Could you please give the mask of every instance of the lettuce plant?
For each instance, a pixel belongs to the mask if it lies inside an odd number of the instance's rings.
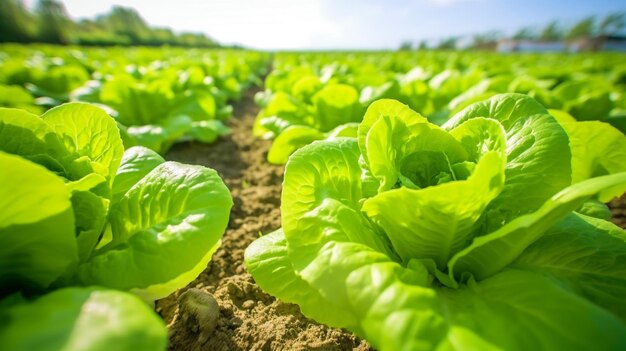
[[[87,85],[73,95],[73,99],[101,103],[113,109],[116,119],[122,126],[128,138],[125,142],[125,146],[139,145],[147,147],[163,154],[177,141],[186,140],[196,140],[206,143],[212,143],[220,136],[228,134],[230,130],[221,121],[231,116],[232,107],[226,104],[226,97],[220,95],[220,91],[217,87],[204,83],[188,87],[177,81],[185,79],[191,80],[194,75],[179,73],[183,78],[162,72],[155,77],[136,78],[127,73],[114,75],[102,84],[93,80]],[[183,86],[177,87],[176,82]],[[205,74],[201,74],[203,80]]]
[[[232,201],[229,191],[214,170],[203,167],[166,162],[155,152],[143,147],[134,147],[124,151],[115,121],[99,108],[84,103],[71,103],[52,109],[40,117],[16,109],[0,109],[0,177],[3,185],[0,192],[0,297],[22,292],[25,296],[39,295],[65,286],[100,286],[121,291],[101,293],[77,288],[50,297],[46,295],[33,302],[37,307],[28,307],[28,302],[11,305],[19,310],[42,309],[42,320],[54,321],[54,305],[61,300],[77,309],[83,304],[101,306],[102,321],[142,309],[132,305],[137,300],[124,295],[123,291],[135,293],[146,301],[162,298],[192,281],[206,266],[217,247],[227,224]],[[0,311],[6,328],[21,322],[9,311]],[[112,300],[108,303],[120,308],[108,310],[105,303],[97,302],[110,296]],[[159,319],[153,313],[137,312],[146,318]],[[32,349],[25,338],[18,349]],[[69,330],[59,331],[58,338],[69,337]],[[86,322],[85,329],[91,326],[81,316],[75,323]],[[117,332],[110,334],[117,338],[124,337]],[[69,321],[64,327],[73,328]],[[22,338],[33,337],[25,333]],[[160,325],[153,320],[150,325]]]
[[[305,315],[327,325],[349,329],[381,350],[423,350],[442,349],[571,350],[622,349],[626,347],[626,233],[608,221],[605,202],[626,191],[626,137],[609,125],[601,122],[577,122],[560,116],[561,123],[531,97],[509,93],[470,105],[440,127],[395,100],[379,100],[369,107],[358,130],[358,137],[315,142],[293,153],[286,167],[281,204],[282,228],[255,241],[246,251],[246,266],[262,289],[287,302],[297,303]]]
[[[323,86],[315,76],[304,76],[295,82],[293,96],[283,92],[278,92],[274,94],[258,95],[257,102],[265,105],[255,122],[254,135],[275,139],[268,154],[268,162],[275,164],[284,164],[292,153],[299,148],[316,140],[332,139],[338,136],[355,136],[357,123],[360,119],[363,110],[359,101],[359,92],[350,85],[340,84],[328,84]]]

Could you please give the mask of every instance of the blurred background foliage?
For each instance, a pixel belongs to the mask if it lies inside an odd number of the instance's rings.
[[[63,4],[55,0],[39,0],[32,10],[27,9],[21,0],[0,0],[0,42],[29,43],[34,42],[56,44],[74,44],[90,46],[131,45],[159,46],[164,45],[190,47],[203,47],[207,48],[220,46],[216,41],[202,33],[175,33],[169,28],[149,26],[135,9],[115,5],[110,11],[93,19],[86,19],[74,20],[70,18]]]

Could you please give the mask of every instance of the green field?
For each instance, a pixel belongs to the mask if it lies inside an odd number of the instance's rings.
[[[453,51],[268,52],[220,49],[97,47],[4,44],[0,46],[0,350],[116,350],[213,349],[210,339],[227,330],[235,341],[221,349],[283,350],[296,347],[259,334],[248,345],[234,339],[242,326],[268,311],[259,308],[278,302],[298,305],[294,320],[365,340],[364,347],[380,350],[626,350],[626,234],[618,200],[626,191],[626,53],[536,54]],[[249,192],[270,192],[270,186],[283,186],[278,200],[264,202],[257,213],[248,209]],[[266,218],[281,224],[248,233],[257,240],[233,236],[233,232]],[[219,276],[210,286],[198,283],[215,272],[211,257],[238,267]],[[243,171],[270,171],[269,183],[260,184]],[[229,168],[212,170],[210,155],[233,161]],[[170,300],[179,309],[177,320],[168,320],[163,307]],[[249,145],[267,145],[267,152],[251,161]],[[314,345],[319,340],[296,332],[288,338]],[[236,278],[246,281],[247,291],[236,292]],[[183,326],[194,336],[181,341]],[[179,162],[180,153],[199,162]],[[199,288],[201,298],[184,295]],[[239,239],[238,252],[226,250]],[[328,350],[347,349],[335,343]],[[231,149],[232,155],[216,154]]]

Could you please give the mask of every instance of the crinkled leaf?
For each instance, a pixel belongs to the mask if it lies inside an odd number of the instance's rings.
[[[383,99],[373,103],[368,107],[358,130],[358,143],[365,162],[369,161],[368,152],[366,145],[366,140],[372,125],[384,116],[394,117],[394,121],[399,120],[397,123],[402,125],[409,129],[415,124],[426,123],[427,119],[422,116],[405,105],[394,100],[387,99]],[[395,138],[403,138],[407,136],[405,130],[401,130],[404,134],[397,133]]]
[[[60,160],[68,155],[69,153],[61,142],[58,136],[47,123],[37,116],[21,110],[14,109],[0,108],[0,150],[13,154],[19,155],[43,166],[60,175],[64,174],[65,170]]]
[[[359,129],[360,136],[363,132],[363,128],[367,128],[366,136],[363,144],[359,144],[362,154],[367,156],[366,160],[372,175],[380,179],[381,183],[379,191],[389,190],[395,186],[399,179],[404,183],[401,179],[402,167],[405,162],[417,153],[432,152],[438,152],[442,154],[442,158],[451,165],[466,160],[467,154],[463,147],[452,135],[435,125],[427,123],[424,118],[416,114],[403,113],[406,106],[394,101],[382,100],[370,106]],[[394,114],[399,110],[400,114]]]
[[[507,149],[506,184],[501,194],[492,203],[487,211],[488,223],[485,231],[491,231],[519,216],[536,210],[549,198],[571,183],[571,154],[567,134],[555,119],[549,115],[546,109],[533,99],[525,95],[517,94],[500,94],[488,100],[471,105],[454,116],[444,124],[443,129],[451,130],[468,120],[479,117],[487,117],[499,121],[506,131]]]
[[[317,141],[299,150],[289,159],[284,176],[290,180],[284,183],[281,199],[281,211],[283,215],[283,228],[287,239],[291,247],[321,244],[329,240],[358,242],[385,253],[390,253],[389,244],[382,234],[375,231],[365,216],[361,213],[359,201],[363,198],[360,179],[361,172],[358,162],[359,155],[356,140],[346,138],[333,141]]]
[[[400,188],[381,193],[365,201],[362,210],[379,225],[383,228],[396,250],[405,262],[412,258],[421,259],[434,259],[440,269],[444,269],[450,257],[465,247],[471,241],[476,225],[484,210],[503,188],[504,182],[504,156],[494,151],[485,155],[478,164],[473,174],[466,180],[456,181],[421,189]]]
[[[111,209],[110,216],[113,238],[109,244],[97,250],[91,259],[79,267],[79,278],[83,284],[96,284],[124,290],[131,290],[144,297],[152,300],[164,297],[189,283],[205,268],[227,225],[232,199],[228,190],[215,171],[199,166],[184,165],[173,162],[165,162],[155,168],[132,187],[126,193]]]
[[[121,139],[115,121],[100,108],[84,103],[70,103],[51,109],[41,117],[57,134],[67,150],[80,156],[87,156],[92,164],[92,170],[106,177],[110,187],[124,151]]]

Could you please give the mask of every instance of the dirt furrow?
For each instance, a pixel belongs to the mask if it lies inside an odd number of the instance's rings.
[[[203,165],[217,170],[231,191],[234,199],[234,205],[229,224],[221,245],[205,271],[194,281],[185,288],[169,297],[157,302],[156,309],[163,317],[170,329],[170,350],[209,350],[214,351],[260,350],[370,350],[369,346],[349,333],[314,323],[301,315],[297,306],[280,302],[261,291],[245,268],[243,261],[244,249],[259,235],[268,233],[280,227],[280,195],[284,167],[267,164],[265,158],[271,142],[252,137],[252,125],[259,108],[253,103],[253,94],[257,91],[253,90],[247,93],[240,102],[235,105],[234,116],[229,123],[233,133],[214,144],[184,143],[177,145],[167,154],[167,159],[186,163]],[[211,303],[202,303],[200,316],[193,311],[193,303],[187,301],[211,300],[211,295],[219,305],[211,310]]]

